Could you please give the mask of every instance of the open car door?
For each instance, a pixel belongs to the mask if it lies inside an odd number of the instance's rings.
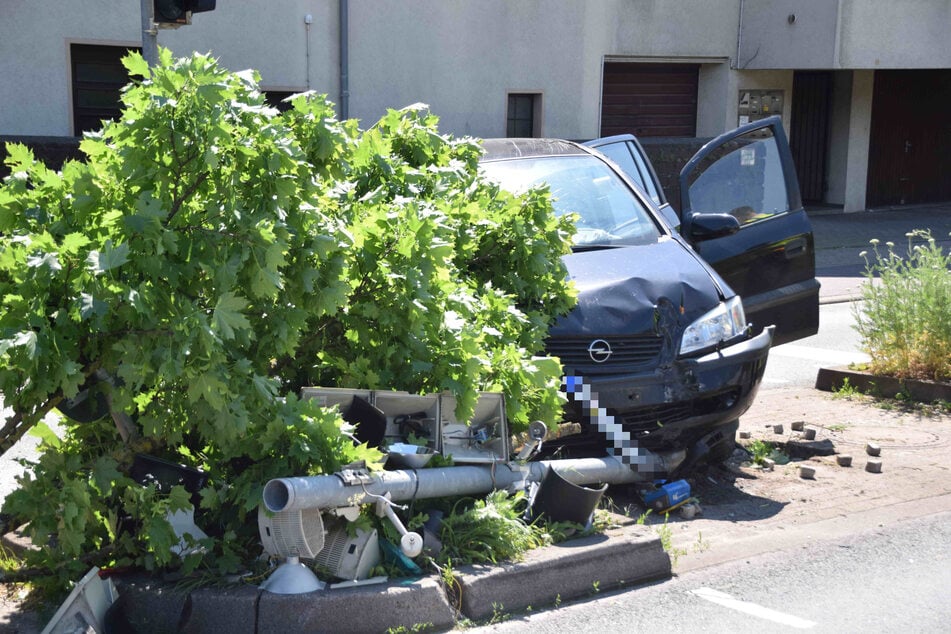
[[[775,116],[740,127],[709,142],[684,166],[680,176],[682,234],[742,298],[747,317],[756,332],[771,324],[776,324],[774,346],[814,334],[818,331],[819,307],[819,283],[815,278],[815,250],[811,225],[802,205],[794,164],[780,116]],[[728,213],[739,221],[740,229],[734,234],[703,241],[692,238],[691,217],[705,213]]]
[[[679,215],[669,205],[653,167],[636,138],[628,134],[596,139],[586,143],[611,159],[655,202],[672,229],[678,230],[743,299],[746,314],[756,333],[769,324],[777,325],[774,345],[816,334],[818,327],[818,282],[815,278],[815,253],[811,226],[802,206],[794,165],[780,117],[770,117],[726,133],[709,142],[687,163],[680,175],[681,207]],[[698,214],[729,213],[738,219],[741,228],[734,234],[706,240],[692,227],[691,218]]]

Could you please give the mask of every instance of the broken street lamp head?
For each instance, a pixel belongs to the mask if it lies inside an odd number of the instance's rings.
[[[189,24],[189,13],[194,13],[211,11],[216,8],[216,0],[154,0],[153,11],[153,21],[160,24]]]

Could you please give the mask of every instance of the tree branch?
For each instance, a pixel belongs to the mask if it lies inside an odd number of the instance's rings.
[[[174,201],[168,216],[163,224],[163,226],[167,227],[180,210],[185,201],[186,201],[209,176],[209,172],[203,172],[188,188],[183,194]]]

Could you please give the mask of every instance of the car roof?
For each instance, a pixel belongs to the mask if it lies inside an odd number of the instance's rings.
[[[576,143],[559,139],[535,138],[492,138],[483,140],[484,155],[481,161],[488,161],[530,157],[559,156],[584,155],[591,153]]]

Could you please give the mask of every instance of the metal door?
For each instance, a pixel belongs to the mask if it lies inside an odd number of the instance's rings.
[[[929,203],[951,200],[951,181],[946,177],[951,170],[951,125],[947,116],[947,105],[951,100],[951,69],[934,70],[892,70],[876,72],[873,96],[866,203],[868,207]]]
[[[823,202],[826,188],[826,160],[828,151],[829,117],[831,95],[832,73],[827,71],[797,71],[794,75],[790,138],[790,145],[799,181],[801,196],[804,202]]]

